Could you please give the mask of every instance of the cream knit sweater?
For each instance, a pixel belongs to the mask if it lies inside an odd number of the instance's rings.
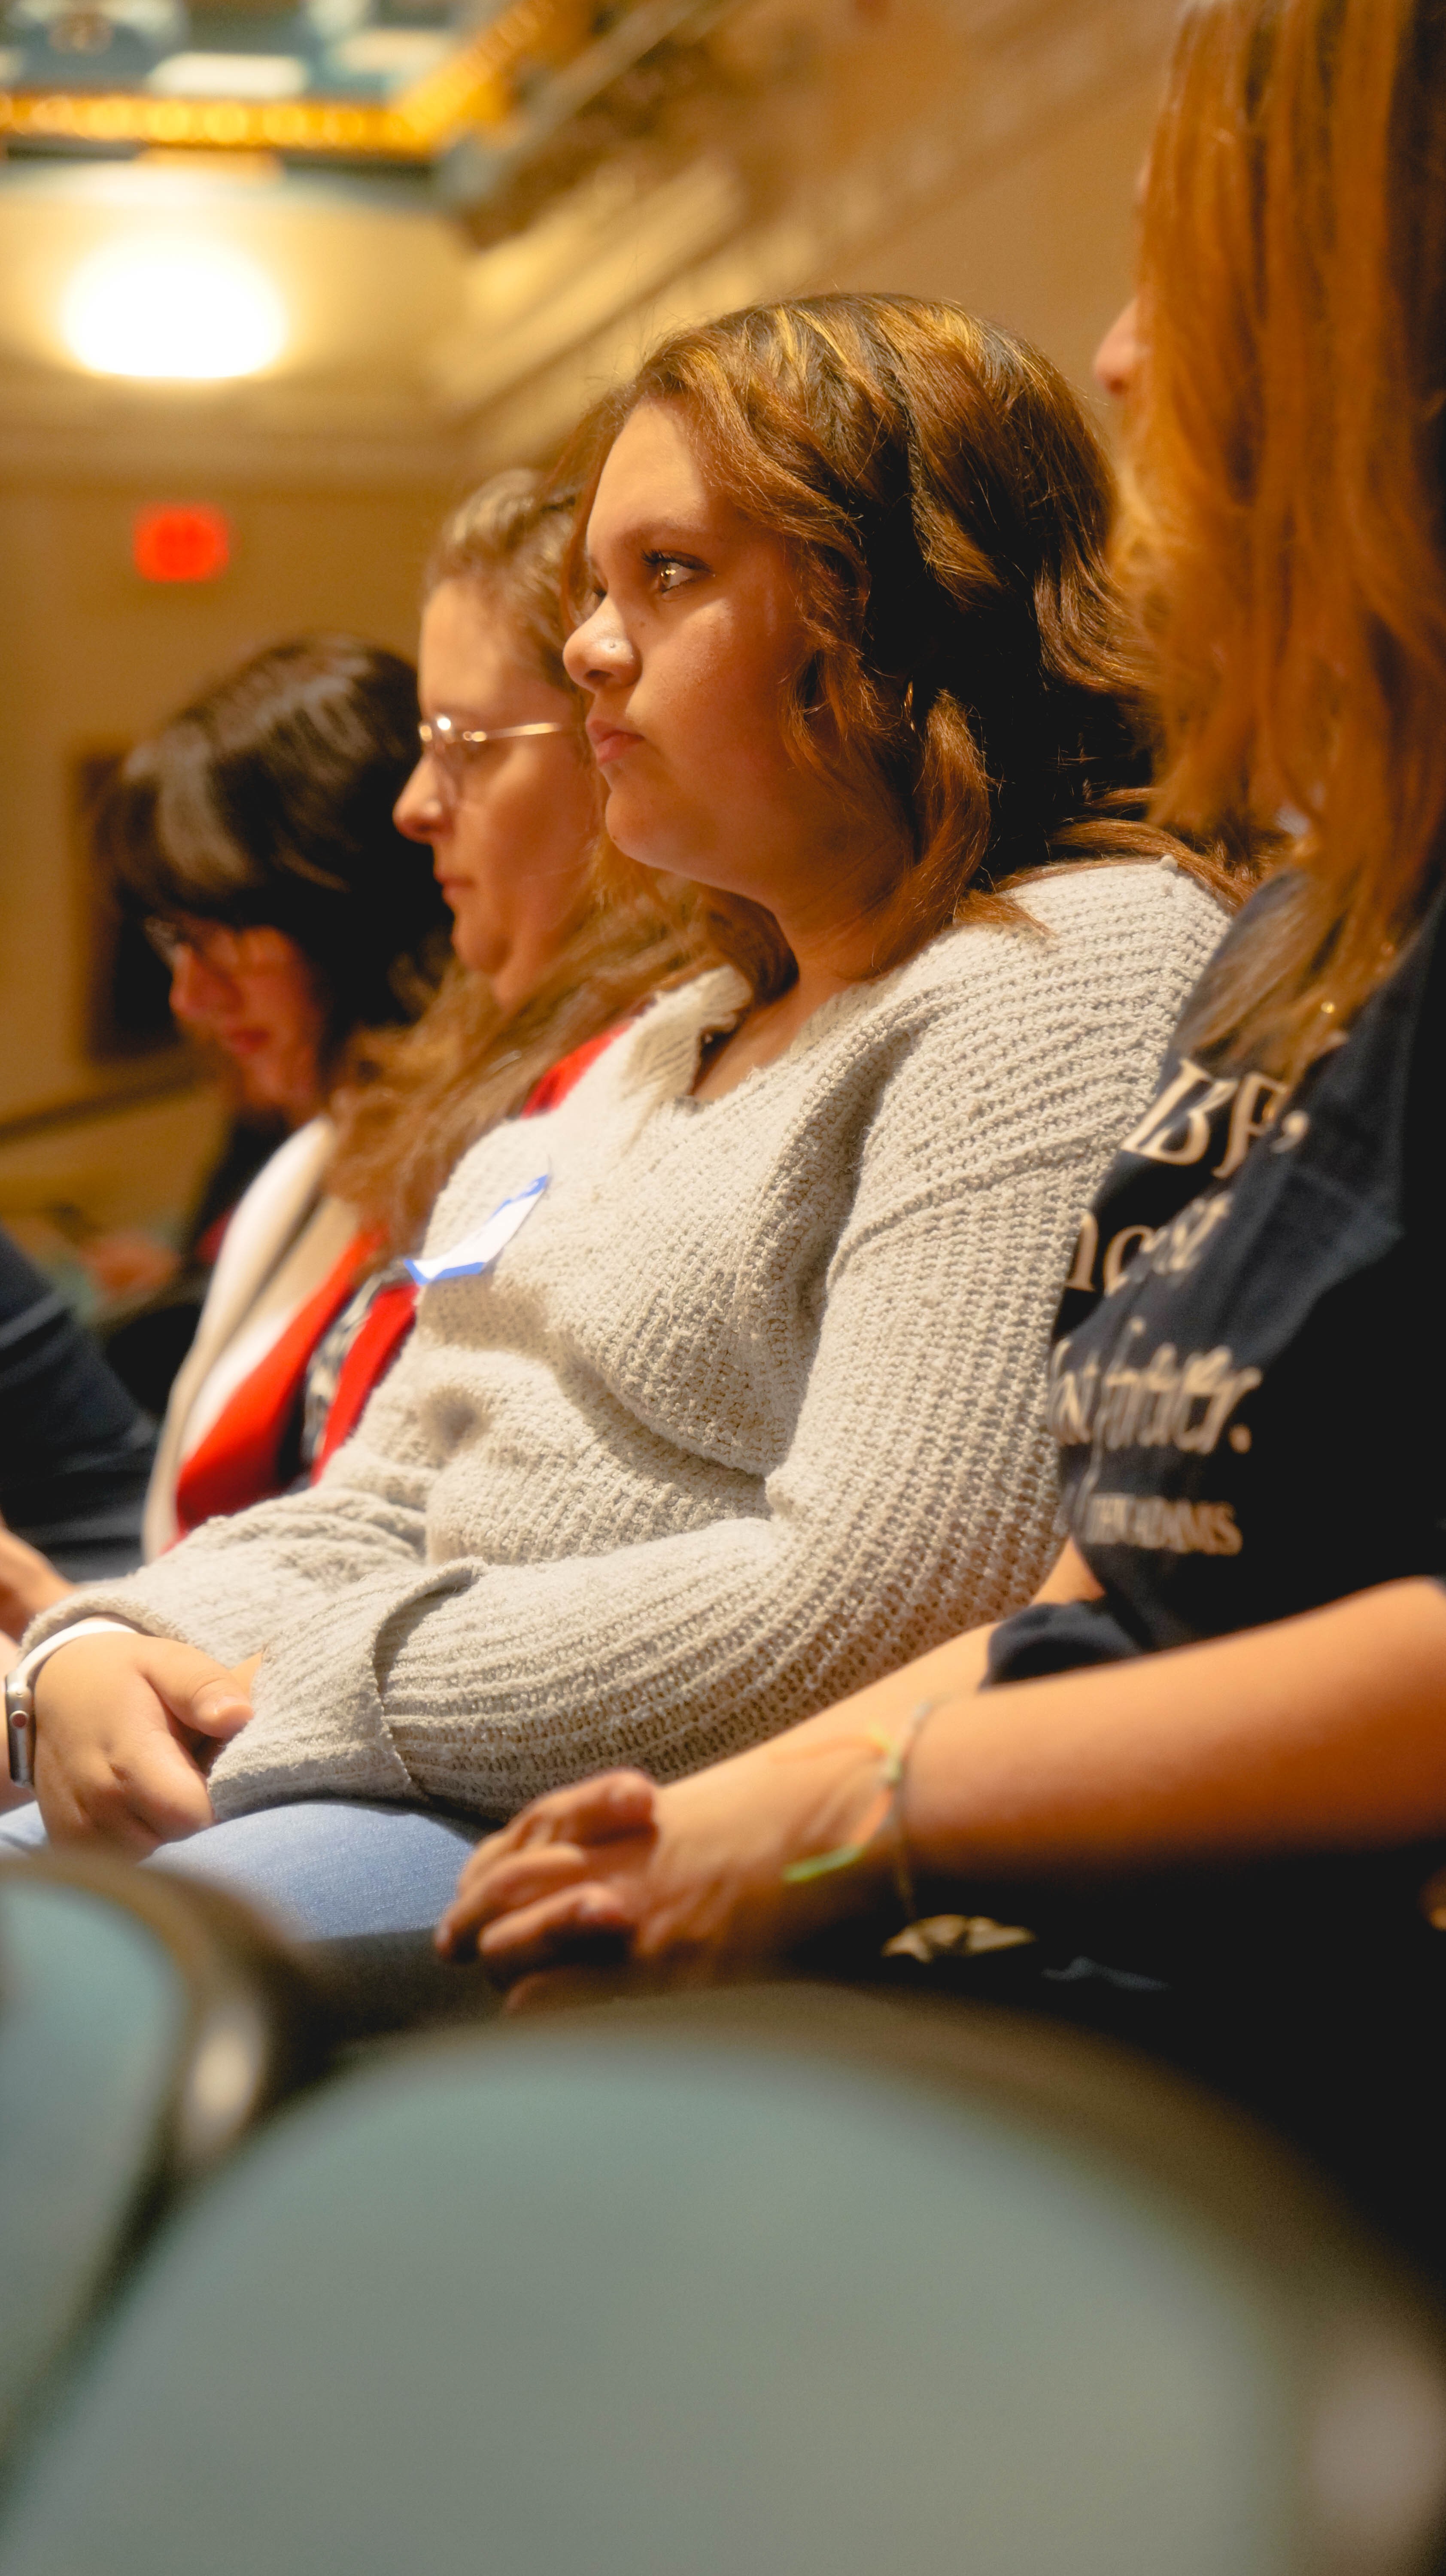
[[[427,1251],[457,1247],[509,1195],[546,1170],[548,1186],[490,1274],[427,1289],[411,1345],[318,1485],[215,1522],[131,1579],[74,1595],[34,1625],[32,1639],[102,1609],[233,1662],[264,1646],[251,1724],[217,1759],[210,1783],[218,1816],[314,1794],[450,1803],[499,1818],[544,1789],[621,1760],[673,1776],[752,1743],[1032,1594],[1055,1547],[1055,1470],[1041,1403],[1048,1332],[1078,1217],[1113,1150],[1148,1098],[1172,1024],[1223,928],[1210,898],[1167,863],[1070,871],[1028,888],[1028,907],[1048,935],[988,926],[953,930],[882,982],[854,987],[814,1015],[785,1055],[712,1104],[689,1097],[700,1035],[736,1006],[741,987],[726,969],[659,1000],[549,1117],[505,1125],[472,1148],[436,1206]]]

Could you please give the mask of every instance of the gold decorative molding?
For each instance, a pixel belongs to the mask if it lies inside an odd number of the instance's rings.
[[[295,101],[178,100],[137,94],[0,92],[0,137],[174,149],[198,146],[209,151],[288,151],[421,161],[431,158],[426,142],[398,107]]]
[[[516,0],[454,55],[404,93],[390,112],[415,136],[415,147],[429,152],[466,132],[503,127],[515,109],[514,75],[523,65],[560,69],[585,49],[592,33],[590,0]]]
[[[232,152],[286,152],[423,163],[467,134],[503,129],[518,107],[516,77],[522,70],[560,70],[586,51],[592,36],[591,0],[515,0],[444,63],[387,105],[317,98],[263,101],[161,97],[138,93],[0,91],[0,138]]]
[[[917,26],[932,14],[937,37],[954,21],[959,33],[934,59],[931,105],[916,97],[883,124],[871,123],[866,62],[853,73],[859,95],[854,147],[841,152],[827,114],[812,129],[795,95],[789,136],[776,127],[781,185],[734,237],[693,265],[684,239],[670,279],[639,262],[639,296],[540,361],[546,314],[526,333],[502,335],[479,313],[471,322],[479,400],[469,442],[471,468],[480,474],[521,457],[546,458],[588,400],[636,365],[646,344],[668,329],[747,304],[825,288],[931,206],[966,190],[1125,85],[1163,69],[1173,23],[1169,0],[931,0],[904,0]],[[469,381],[468,326],[462,325],[444,354],[448,378],[460,391]],[[814,93],[834,109],[846,94],[845,69],[834,63]],[[581,272],[588,247],[579,241],[575,262]],[[516,358],[512,384],[502,381],[509,360]],[[1133,170],[1120,174],[1127,195]]]

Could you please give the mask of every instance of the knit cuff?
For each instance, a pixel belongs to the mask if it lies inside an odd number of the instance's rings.
[[[255,1679],[252,1720],[220,1753],[208,1781],[217,1818],[317,1795],[423,1804],[427,1797],[396,1750],[384,1710],[379,1676],[387,1669],[389,1635],[419,1607],[468,1588],[476,1569],[457,1564],[420,1576],[402,1589],[383,1579],[348,1595],[345,1632],[340,1634],[336,1602],[328,1601],[289,1623],[269,1649]]]

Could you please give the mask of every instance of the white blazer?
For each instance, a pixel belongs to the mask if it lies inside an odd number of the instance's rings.
[[[231,1216],[200,1316],[196,1336],[171,1391],[146,1502],[142,1539],[148,1562],[173,1543],[178,1534],[175,1500],[179,1472],[248,1375],[258,1366],[307,1299],[320,1287],[357,1231],[357,1218],[343,1203],[327,1196],[322,1185],[335,1141],[331,1120],[323,1113],[288,1138],[253,1180]]]

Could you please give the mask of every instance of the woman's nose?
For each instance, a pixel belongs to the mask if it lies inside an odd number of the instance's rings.
[[[574,684],[593,693],[607,684],[632,680],[637,674],[637,658],[611,600],[604,598],[589,617],[581,622],[567,639],[563,657],[566,670]]]
[[[183,944],[177,949],[172,970],[170,1005],[173,1014],[182,1021],[197,1022],[204,1021],[213,1015],[217,1006],[217,980],[190,946]]]
[[[1140,363],[1139,317],[1137,301],[1133,300],[1117,317],[1097,349],[1093,363],[1095,377],[1105,392],[1115,399],[1122,400],[1128,396],[1138,375]]]
[[[408,779],[393,809],[393,819],[397,829],[405,836],[420,842],[430,842],[442,819],[445,809],[433,765],[429,757],[424,754]]]

